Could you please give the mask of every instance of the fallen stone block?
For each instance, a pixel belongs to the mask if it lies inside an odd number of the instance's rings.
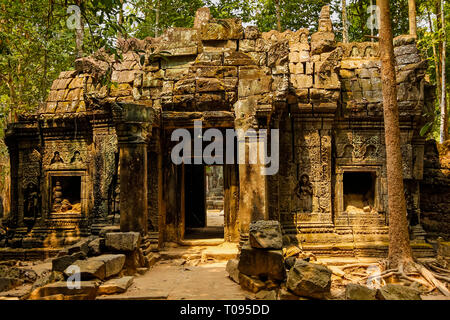
[[[98,238],[88,243],[88,256],[97,256],[101,254],[104,249],[104,243],[105,243],[104,239],[100,238]]]
[[[351,283],[346,286],[345,295],[346,300],[376,300],[376,296],[377,290],[375,289],[371,289],[365,286]]]
[[[249,240],[250,246],[254,248],[271,249],[282,249],[282,236],[280,224],[278,221],[270,220],[266,221],[264,220],[260,220],[250,224],[249,231]]]
[[[89,239],[84,239],[72,245],[67,248],[68,255],[72,255],[72,254],[80,252],[84,254],[86,256],[88,255],[89,247],[89,243],[92,239],[87,238]]]
[[[36,288],[41,287],[50,283],[51,283],[64,280],[64,274],[61,272],[56,271],[52,271],[50,272],[40,276],[34,283],[32,287],[33,291]]]
[[[0,292],[4,291],[8,291],[23,284],[23,280],[16,278],[4,277],[0,277]]]
[[[31,283],[35,281],[38,277],[37,273],[34,270],[15,267],[11,267],[6,265],[0,265],[0,278],[14,278],[23,280],[25,282]]]
[[[228,273],[230,278],[235,282],[239,284],[239,271],[238,267],[239,261],[236,259],[232,259],[227,261],[226,270]]]
[[[250,246],[246,245],[242,247],[238,267],[239,271],[247,275],[253,276],[266,277],[275,280],[283,280],[285,276],[285,271],[283,257],[281,250],[267,250],[251,248]]]
[[[152,252],[146,256],[147,258],[149,267],[153,266],[154,265],[159,261],[161,260],[161,255],[158,253],[156,253]]]
[[[105,274],[104,278],[108,278],[117,274],[121,271],[124,266],[125,262],[125,255],[123,254],[107,254],[103,255],[91,258],[88,260],[97,261],[101,261],[105,263]]]
[[[114,279],[109,280],[102,284],[98,289],[98,295],[112,294],[121,293],[125,292],[131,285],[133,282],[133,277],[131,276],[125,276],[125,277]]]
[[[301,300],[301,297],[298,296],[292,293],[288,290],[286,288],[282,288],[280,289],[279,298],[281,300]]]
[[[265,290],[260,290],[256,295],[256,299],[261,300],[277,300],[277,294],[275,290],[269,290],[271,291]]]
[[[140,247],[141,235],[137,232],[116,232],[112,233],[106,233],[106,237],[105,244],[107,249],[109,250],[123,252],[129,252],[134,251]]]
[[[67,268],[64,272],[65,276],[68,277],[75,275],[75,274],[79,274],[82,280],[100,279],[101,280],[105,279],[106,270],[105,261],[88,259],[89,260],[77,260]]]
[[[298,296],[315,298],[319,299],[323,299],[326,293],[330,293],[331,283],[331,276],[332,272],[324,266],[310,263],[298,259],[287,275],[287,280],[286,285],[289,290]]]
[[[95,281],[79,281],[79,287],[73,287],[69,286],[67,281],[61,281],[53,283],[34,289],[27,298],[30,300],[40,300],[44,297],[52,296],[57,295],[62,295],[65,297],[70,296],[75,300],[76,298],[81,299],[90,300],[95,299],[99,284]]]
[[[59,272],[64,272],[67,268],[68,267],[76,261],[81,260],[85,258],[85,256],[82,252],[78,252],[71,255],[69,255],[58,257],[52,260],[52,271]]]
[[[242,289],[255,293],[259,292],[261,290],[265,289],[265,283],[255,277],[251,277],[241,273],[239,275],[239,283]]]
[[[412,288],[397,284],[388,284],[377,290],[376,297],[380,300],[421,300],[420,291]]]
[[[104,238],[106,238],[105,237],[107,233],[120,232],[120,226],[104,226],[99,232],[99,237]]]

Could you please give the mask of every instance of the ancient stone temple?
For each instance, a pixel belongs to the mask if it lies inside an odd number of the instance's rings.
[[[273,175],[261,175],[260,164],[222,164],[221,178],[225,241],[238,242],[247,239],[250,222],[257,220],[277,220],[281,222],[284,240],[319,253],[362,254],[383,254],[387,248],[389,216],[387,209],[387,189],[379,49],[377,42],[341,43],[336,42],[328,6],[321,10],[318,31],[311,34],[306,30],[261,33],[254,27],[243,27],[239,19],[214,19],[207,8],[198,9],[193,28],[170,28],[159,38],[121,40],[122,60],[116,60],[102,52],[75,61],[75,70],[64,72],[53,83],[47,101],[35,114],[24,116],[8,127],[6,140],[11,156],[12,204],[9,225],[15,233],[11,245],[26,248],[69,244],[84,236],[98,233],[103,226],[119,224],[122,231],[136,231],[150,235],[161,245],[165,242],[183,242],[187,227],[205,227],[206,182],[218,184],[206,174],[205,164],[175,164],[171,159],[171,150],[177,142],[170,140],[175,129],[194,130],[194,121],[202,121],[203,129],[279,129],[279,171]],[[419,54],[413,37],[401,36],[394,40],[395,49],[404,176],[409,220],[418,244],[424,231],[420,226],[420,184],[423,177],[424,140],[418,133],[424,122],[422,115],[432,97],[425,78],[426,62]],[[424,244],[414,246],[416,253],[426,254],[428,247]],[[244,143],[251,145],[259,137],[253,137]]]

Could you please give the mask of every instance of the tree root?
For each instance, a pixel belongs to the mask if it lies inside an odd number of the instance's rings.
[[[414,263],[416,268],[427,281],[438,289],[443,294],[448,297],[450,297],[450,292],[443,283],[438,280],[432,273],[432,272],[427,269],[422,265],[418,263]]]

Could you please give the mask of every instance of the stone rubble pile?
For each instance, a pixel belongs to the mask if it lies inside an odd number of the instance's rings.
[[[330,292],[331,282],[331,271],[324,266],[308,262],[312,256],[304,254],[300,248],[293,246],[283,248],[282,233],[279,221],[261,221],[252,222],[249,229],[249,240],[242,248],[238,259],[233,259],[228,261],[226,269],[231,279],[241,285],[243,289],[254,293],[256,299],[283,300],[297,300],[307,298],[324,298]]]
[[[119,227],[106,227],[99,232],[99,237],[90,237],[60,251],[57,257],[52,260],[52,270],[42,275],[36,280],[30,293],[22,298],[33,300],[80,300],[95,299],[96,296],[103,295],[123,293],[131,286],[136,273],[142,274],[146,272],[150,266],[158,260],[156,254],[150,244],[150,239],[143,239],[138,232],[120,232]],[[74,279],[81,279],[78,287],[70,288],[71,284],[75,285]]]
[[[314,263],[317,259],[314,254],[303,252],[297,245],[283,243],[281,228],[279,222],[275,221],[260,221],[252,222],[249,229],[249,241],[243,245],[238,259],[229,260],[226,267],[230,279],[239,284],[241,288],[254,294],[247,297],[251,299],[274,300],[336,299],[359,300],[421,300],[420,291],[415,288],[397,284],[388,284],[376,290],[359,284],[351,283],[347,284],[345,291],[338,295],[331,291],[332,279],[332,273],[337,274],[336,267],[328,267],[318,263]]]

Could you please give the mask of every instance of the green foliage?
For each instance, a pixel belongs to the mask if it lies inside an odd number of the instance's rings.
[[[203,1],[199,0],[194,0],[190,1],[184,0],[132,0],[127,2],[129,3],[129,11],[142,18],[142,22],[136,26],[134,35],[139,38],[154,37],[156,32],[160,36],[163,31],[169,27],[192,27],[197,9],[203,6]],[[156,25],[157,16],[159,21]]]

